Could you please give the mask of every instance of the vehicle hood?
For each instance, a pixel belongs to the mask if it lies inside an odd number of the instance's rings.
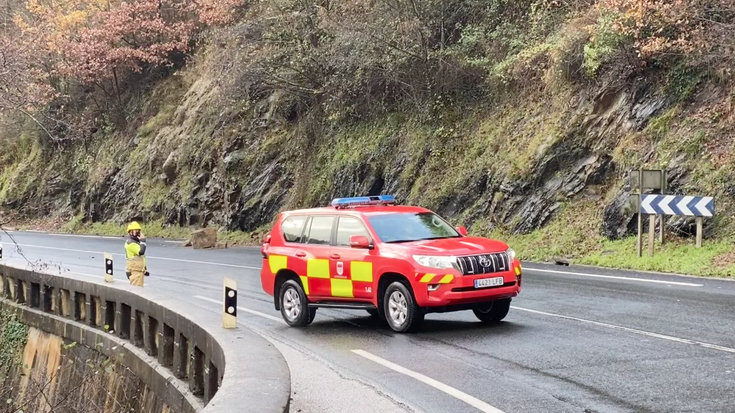
[[[502,252],[508,250],[508,245],[503,242],[486,238],[474,237],[464,237],[460,238],[454,238],[431,240],[418,241],[402,243],[390,244],[393,247],[406,250],[412,254],[429,255],[469,255],[485,253]]]

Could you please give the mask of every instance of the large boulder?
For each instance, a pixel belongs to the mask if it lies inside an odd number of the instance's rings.
[[[212,248],[216,247],[217,243],[217,230],[213,228],[206,228],[200,230],[194,231],[191,238],[191,243],[194,249],[205,249]]]
[[[172,152],[168,157],[164,163],[162,167],[162,177],[166,183],[171,183],[176,179],[177,175],[177,161],[178,161],[176,152]]]

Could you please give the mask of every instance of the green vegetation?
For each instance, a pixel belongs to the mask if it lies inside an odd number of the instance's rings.
[[[630,38],[620,33],[615,27],[615,23],[620,17],[618,14],[608,10],[603,10],[596,23],[592,32],[592,38],[584,47],[584,68],[588,76],[595,76],[601,68],[611,60],[618,55],[619,51],[622,46],[631,42]]]
[[[8,371],[12,364],[17,362],[17,358],[22,354],[21,352],[27,341],[28,327],[21,323],[14,312],[7,310],[1,310],[0,315],[0,376],[4,379]]]

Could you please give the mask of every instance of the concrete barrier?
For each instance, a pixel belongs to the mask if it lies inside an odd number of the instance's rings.
[[[221,315],[169,297],[150,288],[132,287],[125,283],[95,283],[0,265],[0,294],[5,304],[18,307],[23,323],[95,349],[108,356],[121,358],[121,363],[130,369],[162,400],[175,412],[233,413],[237,412],[288,413],[290,398],[290,373],[284,358],[277,349],[261,336],[241,326],[233,330],[223,329]]]

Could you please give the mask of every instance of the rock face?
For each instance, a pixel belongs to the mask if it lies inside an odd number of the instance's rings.
[[[528,107],[507,109],[480,119],[494,125],[512,125],[491,133],[473,125],[451,135],[441,136],[429,133],[415,137],[413,124],[375,137],[372,130],[345,137],[314,122],[297,129],[288,124],[277,133],[268,128],[241,126],[225,138],[213,132],[231,128],[227,123],[244,115],[218,105],[215,89],[202,78],[182,88],[188,92],[174,101],[180,105],[167,126],[141,142],[146,146],[149,169],[123,159],[97,172],[95,183],[84,182],[84,176],[47,176],[35,197],[7,198],[4,206],[39,216],[61,210],[95,221],[123,221],[134,215],[145,221],[159,219],[171,225],[221,226],[229,230],[256,231],[270,225],[281,210],[327,205],[335,197],[391,193],[404,203],[423,205],[470,228],[476,223],[501,225],[516,233],[529,233],[547,224],[564,206],[572,207],[580,197],[595,196],[601,210],[599,232],[614,240],[635,232],[635,212],[629,206],[630,189],[623,181],[629,169],[651,161],[652,154],[647,151],[621,161],[615,150],[632,145],[624,139],[637,133],[672,103],[660,96],[651,79],[631,79],[615,85],[600,86],[576,92],[569,103],[558,97],[540,96],[544,104],[528,102]],[[217,248],[217,231],[209,229],[196,232],[190,241],[194,248]],[[670,193],[674,193],[688,171],[671,163],[668,168]],[[686,233],[692,225],[684,220],[668,220],[668,227]],[[34,199],[54,201],[40,208],[33,204]],[[124,159],[128,147],[117,150]]]
[[[191,239],[191,243],[194,249],[204,249],[215,248],[217,245],[217,230],[212,228],[206,228],[193,232]]]

